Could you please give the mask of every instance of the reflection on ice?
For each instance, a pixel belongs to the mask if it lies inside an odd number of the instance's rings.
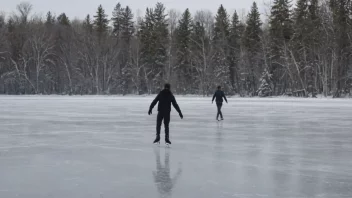
[[[170,148],[165,148],[164,165],[163,164],[162,166],[160,153],[162,148],[158,147],[154,149],[154,150],[156,161],[156,171],[153,171],[154,180],[155,184],[157,187],[159,194],[161,198],[167,198],[171,197],[172,193],[172,190],[176,184],[179,177],[181,176],[182,172],[181,166],[178,167],[178,170],[176,174],[171,179],[170,172],[170,152],[171,154]]]

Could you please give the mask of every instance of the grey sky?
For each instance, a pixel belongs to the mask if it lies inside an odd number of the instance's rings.
[[[107,14],[111,17],[113,8],[119,1],[124,6],[129,5],[136,15],[138,9],[143,13],[147,7],[153,7],[159,1],[155,0],[54,0],[26,0],[33,5],[33,9],[35,13],[45,15],[49,10],[58,15],[63,12],[64,12],[72,19],[77,17],[83,19],[88,14],[94,15],[99,4],[102,4]],[[188,7],[193,14],[196,10],[207,9],[215,13],[220,4],[223,4],[230,14],[235,10],[242,11],[249,11],[253,1],[251,0],[220,0],[222,1],[206,0],[158,0],[165,5],[167,9],[176,9],[182,12]],[[16,10],[16,5],[24,0],[0,0],[0,11],[3,11],[8,14]],[[260,0],[256,0],[261,11],[264,11],[264,0]]]

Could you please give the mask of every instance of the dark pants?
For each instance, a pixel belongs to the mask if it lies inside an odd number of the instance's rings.
[[[218,120],[219,116],[220,114],[220,116],[223,120],[223,116],[221,111],[222,105],[222,103],[217,103],[217,111],[218,109],[217,113],[217,117],[216,117]]]
[[[162,123],[162,121],[164,121],[165,131],[165,138],[168,139],[169,137],[169,130],[170,116],[170,112],[158,112],[157,119],[157,129],[156,127],[157,132],[157,136],[160,136],[161,127]]]

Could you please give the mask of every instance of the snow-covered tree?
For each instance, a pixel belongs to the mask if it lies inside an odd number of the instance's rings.
[[[258,92],[258,96],[263,97],[271,96],[273,92],[273,88],[272,75],[266,68],[263,73],[261,78],[260,79],[260,85],[257,92]]]

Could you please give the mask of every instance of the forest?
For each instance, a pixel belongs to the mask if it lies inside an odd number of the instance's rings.
[[[88,14],[85,19],[71,19],[64,13],[55,16],[50,10],[44,17],[34,14],[35,8],[29,3],[20,3],[13,14],[0,14],[0,94],[22,95],[27,94],[99,95],[122,94],[155,94],[162,89],[165,82],[171,83],[173,92],[177,94],[210,95],[220,84],[227,94],[245,97],[258,96],[262,97],[286,95],[300,97],[316,97],[319,93],[323,96],[341,97],[352,96],[352,3],[348,0],[298,0],[294,4],[289,0],[274,0],[268,6],[267,13],[260,13],[255,1],[245,14],[229,13],[231,9],[220,4],[216,14],[204,9],[191,14],[189,9],[181,11],[167,8],[161,3],[145,10],[143,16],[136,15],[128,5],[115,4],[113,13],[105,13],[103,6],[97,6],[96,13]]]

